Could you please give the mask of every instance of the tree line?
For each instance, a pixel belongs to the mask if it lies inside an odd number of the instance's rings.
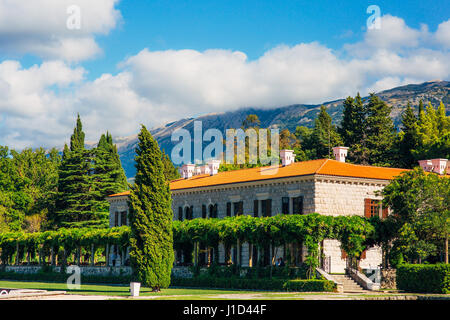
[[[115,145],[109,132],[102,134],[96,146],[88,149],[85,145],[85,135],[79,114],[69,144],[65,144],[62,153],[54,148],[48,151],[42,148],[34,149],[28,148],[21,151],[10,150],[5,146],[0,146],[0,232],[15,231],[21,231],[32,232],[62,228],[107,228],[109,224],[109,203],[105,200],[108,195],[128,190],[129,186]],[[167,155],[162,151],[162,160],[164,167],[164,175],[170,180],[177,178],[178,173]]]
[[[391,117],[392,107],[382,100],[376,94],[371,94],[366,101],[358,94],[355,97],[347,97],[343,104],[343,115],[342,120],[338,126],[334,125],[326,107],[322,105],[312,128],[304,126],[298,126],[294,132],[285,129],[280,132],[280,149],[294,149],[296,156],[296,161],[303,161],[333,157],[332,148],[336,146],[344,146],[349,147],[348,162],[357,164],[406,168],[412,168],[417,165],[417,160],[437,158],[450,158],[450,117],[446,115],[446,110],[442,101],[437,108],[430,103],[426,107],[421,99],[415,108],[409,102],[402,114],[402,120],[399,127],[395,127]],[[242,129],[254,128],[259,131],[260,121],[256,115],[250,114],[242,123]],[[262,165],[227,165],[220,166],[222,171]]]

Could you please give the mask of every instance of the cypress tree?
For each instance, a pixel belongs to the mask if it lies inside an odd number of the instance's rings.
[[[109,195],[127,190],[128,186],[126,177],[117,151],[117,147],[113,143],[111,134],[107,131],[106,135],[102,134],[96,149],[94,151],[95,155],[94,164],[94,176],[93,176],[96,198],[97,198],[96,211],[104,212],[108,212],[109,208],[109,203],[104,199]]]
[[[379,97],[372,93],[369,98],[369,102],[367,105],[367,116],[366,121],[367,125],[366,130],[367,134],[366,145],[368,149],[370,157],[369,158],[369,163],[374,165],[387,166],[391,165],[393,154],[393,144],[395,135],[394,126],[390,114],[392,108],[379,98]]]
[[[368,151],[366,147],[366,134],[365,130],[366,124],[366,111],[359,92],[355,98],[349,97],[343,102],[343,118],[338,130],[343,140],[343,144],[349,148],[348,160],[353,162],[366,164],[368,161]]]
[[[319,112],[318,116],[315,121],[312,139],[315,146],[317,158],[331,158],[332,154],[332,147],[337,146],[342,144],[342,140],[337,132],[335,127],[332,123],[331,116],[326,112],[326,107],[322,105]]]
[[[59,169],[58,191],[55,214],[53,221],[53,227],[85,227],[89,226],[98,227],[107,227],[108,213],[100,213],[95,209],[97,204],[95,189],[93,185],[93,170],[94,154],[92,150],[86,150],[84,146],[84,141],[85,135],[82,129],[81,119],[78,114],[76,126],[70,140],[70,149],[65,145],[62,163]]]
[[[418,144],[417,131],[417,122],[418,120],[414,113],[414,111],[409,102],[408,102],[406,110],[402,113],[402,130],[399,134],[397,138],[397,158],[396,165],[400,167],[407,168],[412,168],[416,163],[416,159],[411,151],[416,149]]]
[[[137,280],[156,291],[169,286],[171,271],[174,259],[173,244],[173,232],[172,227],[173,213],[171,207],[171,196],[168,182],[165,178],[161,152],[157,143],[146,128],[143,125],[138,137],[139,141],[136,150],[136,167],[137,171],[134,185],[131,189],[130,196],[130,213],[131,235],[130,243],[131,249],[130,254],[134,275]]]
[[[166,151],[162,150],[162,160],[164,168],[164,174],[167,181],[171,181],[180,178],[180,175],[178,171],[173,164],[173,163],[170,158],[165,152]]]

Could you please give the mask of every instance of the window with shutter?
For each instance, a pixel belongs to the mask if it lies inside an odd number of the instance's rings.
[[[229,217],[231,217],[231,202],[227,202],[226,216],[227,215]]]
[[[115,212],[114,221],[114,225],[116,228],[119,224],[119,213],[117,212]]]
[[[206,212],[206,205],[202,205],[202,218],[206,218],[207,213]]]
[[[183,208],[181,207],[179,207],[178,214],[178,220],[181,221],[183,220]]]
[[[303,198],[304,197],[301,196],[293,198],[293,214],[303,214]]]
[[[364,199],[364,216],[368,218],[372,217],[373,216],[380,216],[381,202],[380,200],[368,199]]]
[[[240,202],[235,202],[234,205],[234,216],[238,216],[243,214],[243,201],[238,201]]]
[[[289,202],[290,198],[288,197],[282,197],[282,214],[289,214]]]
[[[389,216],[388,215],[389,212],[388,208],[383,208],[382,211],[382,218],[385,219]]]
[[[121,213],[121,226],[126,226],[127,224],[127,213],[128,212],[124,211],[122,212]]]
[[[254,200],[254,217],[258,217],[259,215],[259,200]]]

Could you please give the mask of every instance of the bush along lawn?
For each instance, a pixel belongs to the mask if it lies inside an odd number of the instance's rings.
[[[402,264],[397,269],[396,276],[397,288],[404,291],[420,293],[442,293],[446,294],[450,293],[450,264],[436,264],[432,265],[420,264]]]
[[[190,287],[216,288],[227,289],[247,289],[256,290],[279,291],[308,292],[334,292],[336,289],[335,285],[332,281],[315,279],[309,280],[269,279],[222,278],[218,278],[207,276],[200,276],[192,278],[172,278],[171,286]]]
[[[40,281],[60,283],[65,283],[70,275],[70,274],[50,272],[42,272],[34,274],[25,274],[10,272],[0,272],[0,280],[6,280],[29,281]],[[131,281],[131,276],[115,276],[111,275],[103,276],[93,276],[81,275],[81,283],[109,284],[129,284]]]

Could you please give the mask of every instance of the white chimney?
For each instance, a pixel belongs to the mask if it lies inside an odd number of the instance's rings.
[[[295,159],[295,155],[293,150],[283,149],[281,150],[280,151],[280,157],[282,162],[282,166],[286,166],[291,164],[294,163]]]
[[[431,160],[419,160],[419,166],[426,172],[431,172],[433,170],[433,166]]]
[[[220,160],[212,160],[208,162],[209,173],[212,177],[212,175],[216,175],[218,172],[219,167],[221,162]]]
[[[447,169],[447,165],[448,159],[432,159],[430,160],[433,168],[432,171],[441,175],[446,174]]]
[[[181,168],[181,174],[182,178],[187,179],[192,177],[194,172],[195,165],[193,164],[184,164]]]
[[[333,152],[335,159],[336,160],[340,162],[345,162],[346,157],[347,157],[348,150],[349,148],[347,147],[339,146],[337,147],[333,147]]]
[[[203,165],[200,167],[201,173],[202,174],[210,174],[210,170],[208,165],[206,164],[207,165]]]

